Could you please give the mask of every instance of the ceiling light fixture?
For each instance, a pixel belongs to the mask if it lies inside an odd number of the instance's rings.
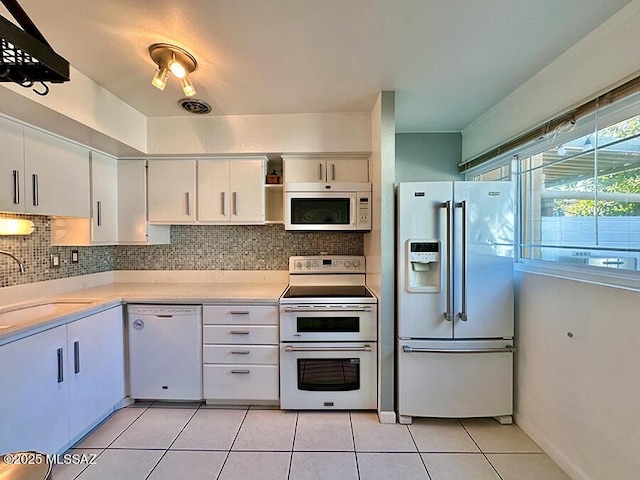
[[[168,77],[169,71],[179,80],[184,93],[188,97],[194,96],[196,92],[195,88],[188,75],[197,69],[197,62],[194,56],[182,48],[170,44],[162,43],[157,43],[149,46],[149,54],[158,67],[151,83],[160,90],[164,90]]]

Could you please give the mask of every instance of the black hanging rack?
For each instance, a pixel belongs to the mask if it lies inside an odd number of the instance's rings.
[[[0,15],[0,82],[13,82],[27,88],[32,87],[36,81],[42,84],[43,92],[34,89],[35,92],[41,95],[46,95],[49,89],[43,82],[62,83],[69,81],[69,62],[55,52],[29,17],[16,0],[0,0],[22,28],[20,28]]]

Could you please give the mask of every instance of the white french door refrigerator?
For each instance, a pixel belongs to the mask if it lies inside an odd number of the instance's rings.
[[[418,182],[399,184],[397,188],[397,307],[396,311],[397,353],[397,404],[401,423],[411,423],[413,417],[495,417],[502,423],[511,423],[513,388],[513,299],[514,187],[512,182]]]

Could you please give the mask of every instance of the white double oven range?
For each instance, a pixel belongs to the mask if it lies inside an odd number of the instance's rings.
[[[304,257],[289,257],[289,285],[280,299],[280,371],[281,409],[314,409],[318,410],[347,409],[375,409],[377,405],[377,300],[365,284],[365,256],[308,256]]]

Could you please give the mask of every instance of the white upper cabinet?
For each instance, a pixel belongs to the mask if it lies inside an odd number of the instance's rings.
[[[116,159],[97,152],[91,152],[90,159],[90,194],[91,198],[89,202],[90,217],[86,218],[63,216],[56,216],[51,219],[51,241],[53,246],[82,246],[116,244],[118,240],[117,168]]]
[[[200,221],[215,222],[229,222],[231,217],[231,205],[229,178],[229,160],[204,160],[198,162],[198,217]]]
[[[148,216],[149,222],[172,224],[190,224],[196,222],[196,210],[195,206],[196,196],[196,177],[195,170],[196,160],[150,160],[148,164]]]
[[[91,159],[91,209],[92,243],[116,243],[118,239],[118,210],[117,179],[117,161],[113,158],[107,156],[97,152],[92,152]]]
[[[168,244],[170,240],[170,225],[150,225],[147,220],[147,162],[142,160],[119,160],[117,164],[118,184],[118,244]]]
[[[0,164],[0,211],[8,212],[23,213],[25,210],[26,198],[24,194],[24,149],[23,126],[0,117],[0,146],[2,150]]]
[[[266,161],[264,157],[250,159],[215,159],[198,161],[198,218],[199,222],[216,223],[263,224],[265,219],[264,198],[264,182]]]
[[[203,223],[214,224],[225,223],[248,224],[264,224],[264,182],[266,158],[258,158],[210,159],[194,161],[190,160],[152,160],[148,162],[148,175],[149,223],[184,224]]]
[[[0,180],[2,187],[0,191],[0,211],[19,213],[81,217],[89,217],[89,153],[88,149],[8,120],[0,118],[0,145],[2,149],[2,161],[0,161]]]
[[[26,204],[25,213],[75,217],[90,217],[90,194],[89,155],[88,149],[75,144],[35,130],[25,128],[24,137],[24,161]]]
[[[346,183],[364,183],[369,182],[368,163],[368,158],[364,157],[346,157],[306,156],[302,157],[290,156],[283,156],[284,168],[285,182],[310,182],[331,183],[335,182]]]

